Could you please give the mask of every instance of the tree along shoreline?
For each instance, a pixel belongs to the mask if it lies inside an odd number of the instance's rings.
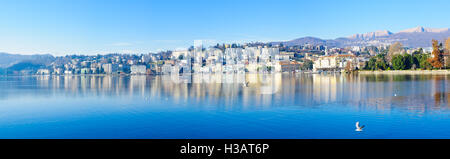
[[[360,74],[435,74],[446,75],[450,75],[450,70],[447,70],[443,69],[441,70],[361,70],[357,72]]]
[[[414,70],[418,69],[423,70],[432,70],[450,68],[450,64],[447,57],[444,57],[444,55],[448,56],[450,52],[450,37],[449,37],[444,48],[443,44],[438,42],[437,40],[432,40],[433,51],[430,53],[425,53],[422,48],[416,50],[410,54],[406,53],[401,43],[397,42],[390,46],[389,47],[389,51],[386,53],[382,53],[372,57],[367,61],[365,62],[365,66],[362,70],[373,70],[371,71],[380,70]]]

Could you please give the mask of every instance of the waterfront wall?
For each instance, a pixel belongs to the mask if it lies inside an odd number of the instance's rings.
[[[435,74],[446,75],[450,75],[450,70],[394,70],[376,71],[368,71],[364,70],[357,73],[362,74]]]

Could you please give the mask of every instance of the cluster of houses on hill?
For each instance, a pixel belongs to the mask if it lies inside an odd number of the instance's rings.
[[[183,50],[173,51],[165,55],[157,54],[151,54],[128,56],[118,55],[120,54],[103,56],[79,57],[76,56],[66,57],[71,59],[60,59],[51,64],[51,68],[45,68],[39,69],[36,73],[41,75],[48,74],[172,74],[195,73],[245,73],[268,72],[294,72],[300,70],[302,63],[292,60],[293,54],[286,52],[280,52],[279,48],[275,47],[260,47],[230,48],[221,49],[215,48],[196,48],[189,50]]]
[[[194,47],[184,50],[170,51],[137,55],[123,54],[114,54],[90,56],[80,55],[73,55],[61,57],[56,57],[56,60],[47,67],[38,69],[35,73],[40,75],[51,74],[59,75],[66,74],[175,74],[198,73],[246,73],[269,72],[300,72],[341,71],[345,69],[355,70],[364,68],[369,58],[388,48],[386,47],[361,47],[339,48],[329,48],[322,46],[318,46],[314,47],[307,45],[300,47],[296,46],[294,47],[262,45],[233,46],[229,45],[219,46],[206,48],[201,47]],[[409,52],[414,51],[409,48]]]
[[[173,51],[165,55],[159,54],[149,54],[126,56],[118,54],[113,55],[83,56],[79,56],[61,57],[51,64],[50,68],[42,68],[37,70],[36,74],[44,75],[49,74],[61,75],[64,74],[172,74],[195,73],[245,73],[268,72],[297,72],[301,71],[305,60],[313,61],[313,70],[335,70],[343,68],[347,65],[349,60],[355,68],[360,67],[364,62],[364,58],[353,55],[334,55],[330,56],[310,55],[306,54],[301,60],[294,60],[294,53],[290,52],[281,51],[276,47],[259,47],[231,48],[220,49],[216,48],[196,48],[189,50],[183,50]]]

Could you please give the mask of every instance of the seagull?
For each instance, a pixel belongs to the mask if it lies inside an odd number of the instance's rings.
[[[250,82],[243,82],[243,87],[248,87],[249,83]]]
[[[354,130],[360,132],[364,130],[362,129],[366,126],[364,125],[360,126],[358,121],[357,123],[356,121],[356,130]]]

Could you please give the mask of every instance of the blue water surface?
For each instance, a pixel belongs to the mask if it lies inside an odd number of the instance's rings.
[[[448,83],[450,75],[352,75],[330,74],[326,75],[290,74],[249,74],[245,75],[235,74],[211,75],[204,74],[189,76],[170,75],[160,76],[101,76],[97,75],[75,76],[0,76],[0,138],[92,138],[197,139],[324,139],[371,138],[450,138],[450,91]],[[366,126],[363,132],[355,132],[355,125],[357,121]],[[241,85],[245,81],[250,81],[249,88]]]

